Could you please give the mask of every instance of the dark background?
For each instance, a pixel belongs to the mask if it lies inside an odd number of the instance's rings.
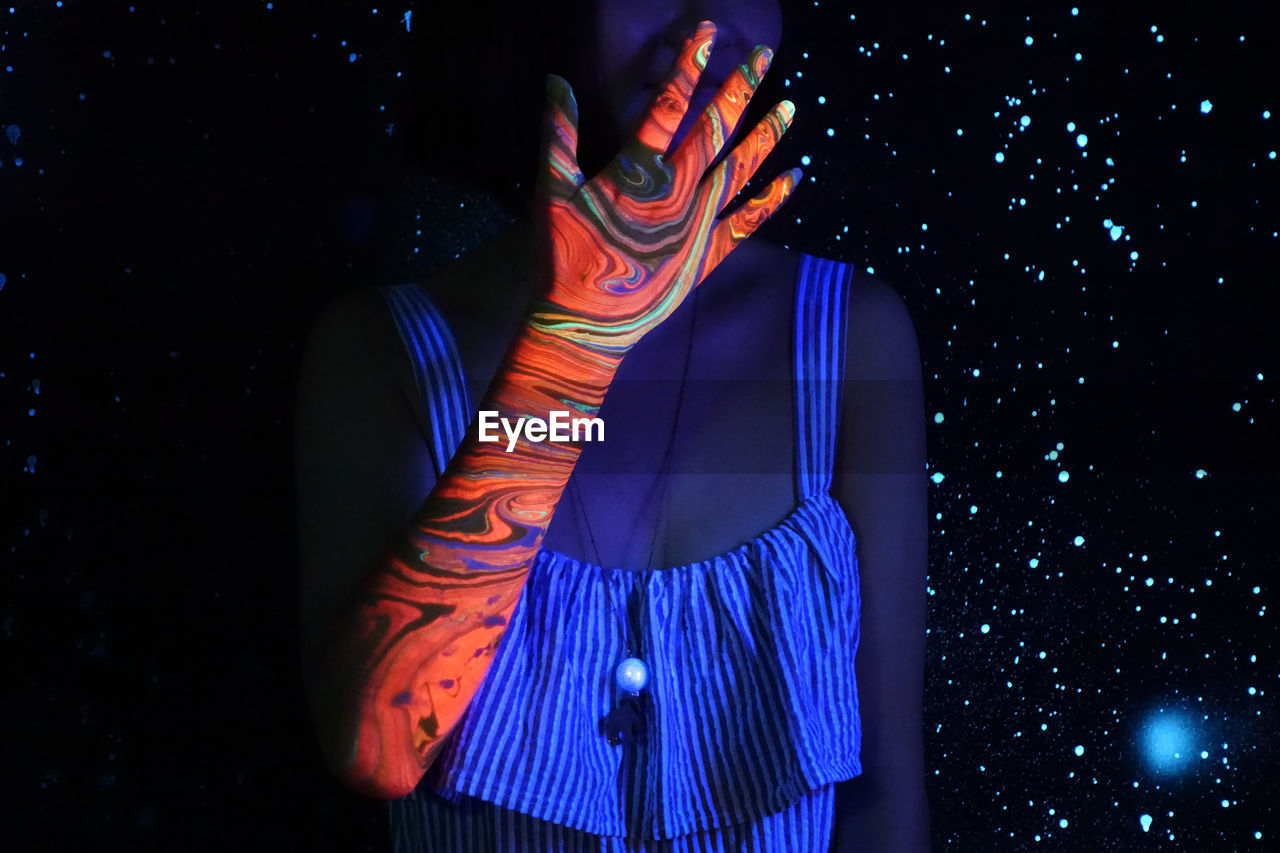
[[[1280,31],[1260,3],[1217,3],[1190,14],[1176,4],[969,4],[823,4],[792,3],[774,71],[798,106],[796,125],[765,168],[770,175],[809,155],[806,182],[761,238],[871,268],[900,291],[916,323],[927,382],[931,531],[925,736],[936,850],[1266,850],[1277,842],[1277,630],[1272,577],[1277,568],[1276,340]],[[17,2],[0,10],[0,446],[6,727],[3,809],[9,849],[387,849],[381,804],[352,795],[325,775],[305,716],[298,665],[291,407],[302,345],[319,308],[342,290],[424,278],[511,221],[482,195],[458,190],[447,162],[432,176],[406,152],[401,131],[428,102],[460,140],[470,106],[425,82],[420,41],[432,30],[424,4]]]

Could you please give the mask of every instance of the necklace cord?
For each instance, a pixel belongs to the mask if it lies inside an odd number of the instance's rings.
[[[659,497],[658,516],[655,520],[646,567],[649,571],[654,568],[653,561],[659,530],[666,531],[670,525],[666,515],[669,499],[671,461],[686,389],[696,330],[698,301],[696,288],[692,296],[691,326],[688,341],[680,391],[677,402],[672,429],[659,474],[663,489]],[[578,481],[571,476],[570,483],[573,493],[573,501],[589,539],[597,567],[604,567]],[[617,613],[624,628],[625,656],[630,656],[633,649],[638,653],[637,644],[633,642],[633,634],[629,612]]]

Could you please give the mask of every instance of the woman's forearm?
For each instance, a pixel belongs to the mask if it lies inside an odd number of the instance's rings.
[[[521,595],[529,568],[582,448],[577,443],[531,442],[521,433],[510,450],[508,441],[482,442],[473,428],[414,517],[406,534],[357,588],[335,624],[324,673],[319,726],[327,763],[346,785],[372,797],[395,798],[413,791],[483,682],[500,639]],[[548,419],[552,411],[568,410],[575,417],[592,417],[597,413],[620,357],[546,330],[533,320],[524,322],[480,408],[514,422],[522,417]]]

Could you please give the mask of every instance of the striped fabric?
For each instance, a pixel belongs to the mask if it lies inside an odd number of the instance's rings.
[[[539,553],[485,681],[437,760],[412,795],[388,803],[393,851],[448,851],[632,853],[636,851],[785,851],[826,853],[832,836],[834,783],[860,774],[860,730],[854,669],[860,603],[854,535],[842,509],[829,494],[842,376],[850,266],[804,255],[795,287],[795,370],[797,506],[781,523],[728,553],[672,569],[637,571],[598,567],[546,549]],[[430,437],[436,471],[442,473],[470,421],[471,411],[451,335],[421,289],[410,283],[381,289],[407,347],[436,435]],[[639,629],[640,657],[651,665],[651,684],[643,694],[646,730],[639,741],[611,746],[598,725],[617,699],[612,670],[623,656],[622,609]]]
[[[413,374],[419,400],[425,400],[430,390],[430,423],[434,434],[425,437],[430,441],[431,455],[439,475],[461,442],[472,416],[460,358],[454,338],[443,318],[422,289],[413,285],[376,288],[387,302],[394,318],[399,335],[413,365]]]

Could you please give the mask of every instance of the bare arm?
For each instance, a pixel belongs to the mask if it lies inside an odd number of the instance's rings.
[[[665,153],[709,52],[715,27],[704,21],[684,48],[670,78],[627,150],[588,183],[576,163],[577,107],[565,81],[550,78],[539,186],[541,296],[533,301],[480,408],[505,419],[548,419],[553,410],[594,417],[621,359],[642,336],[662,322],[719,261],[784,202],[798,181],[798,169],[783,174],[734,214],[717,221],[716,214],[738,193],[790,123],[793,105],[783,101],[723,162],[708,170],[767,67],[772,52],[758,48],[729,79],[668,162]],[[326,763],[341,780],[355,790],[378,798],[397,798],[413,791],[484,680],[495,648],[522,591],[525,578],[581,449],[577,444],[530,441],[522,434],[513,447],[482,442],[470,431],[409,525],[355,587],[334,620],[321,625],[311,694]]]
[[[925,465],[925,427],[920,361],[914,328],[899,295],[877,279],[856,281],[850,300],[845,396],[833,493],[855,525],[861,586],[860,640],[855,665],[862,726],[862,776],[837,785],[835,853],[916,853],[929,850],[928,807],[924,783],[922,711],[926,602],[927,517]]]

